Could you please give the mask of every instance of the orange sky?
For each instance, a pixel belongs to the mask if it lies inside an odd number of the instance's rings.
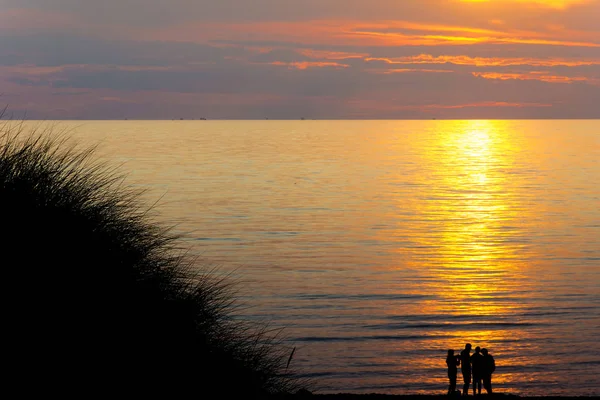
[[[536,118],[600,118],[600,47],[600,0],[334,0],[234,0],[210,1],[174,0],[167,3],[159,0],[104,1],[91,4],[70,0],[4,0],[0,6],[0,88],[4,100],[15,113],[26,112],[30,118],[267,118],[355,118]]]

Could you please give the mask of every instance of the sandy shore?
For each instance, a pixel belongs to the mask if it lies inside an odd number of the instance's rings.
[[[445,395],[394,395],[372,394],[341,394],[317,394],[306,396],[301,396],[301,398],[312,398],[320,400],[324,400],[328,399],[335,400],[409,400],[447,400],[450,398]],[[492,396],[484,395],[478,397],[478,399],[485,400],[525,400],[529,399],[536,400],[578,400],[599,399],[600,397],[596,396],[577,396],[573,397],[549,396],[521,396],[499,393]],[[474,396],[468,396],[467,400],[475,400]]]
[[[321,399],[344,400],[377,400],[381,399],[390,400],[449,400],[448,396],[444,395],[396,395],[374,394],[350,394],[340,393],[338,394],[316,394],[309,397],[321,400]],[[571,400],[596,399],[600,397],[596,396],[584,396],[572,397],[550,396],[519,396],[499,393],[492,396],[484,395],[476,398],[483,400],[525,400],[529,399],[540,400]],[[472,396],[468,396],[467,399],[474,400],[477,399]]]

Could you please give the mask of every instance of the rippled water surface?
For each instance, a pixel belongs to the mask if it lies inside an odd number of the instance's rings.
[[[190,247],[208,264],[217,265],[241,278],[249,317],[267,318],[276,326],[283,326],[296,348],[293,364],[317,377],[322,392],[444,393],[447,384],[445,357],[447,348],[461,349],[467,341],[489,349],[498,364],[493,380],[498,391],[537,395],[600,395],[600,121],[132,121],[110,122],[61,122],[82,144],[99,144],[99,155],[124,166],[129,182],[148,189],[147,198],[157,202],[162,218],[188,234]]]

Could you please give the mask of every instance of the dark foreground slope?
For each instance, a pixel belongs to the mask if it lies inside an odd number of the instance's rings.
[[[289,353],[271,334],[230,318],[235,302],[227,282],[211,278],[209,273],[195,274],[173,235],[150,218],[147,209],[140,205],[137,194],[122,185],[122,180],[110,167],[98,164],[91,157],[92,152],[75,150],[64,140],[50,139],[45,135],[23,135],[14,124],[0,125],[0,176],[1,248],[3,346],[2,353],[4,390],[30,394],[94,397],[99,394],[118,396],[161,395],[170,399],[188,395],[201,398],[245,397],[250,398],[283,391],[295,391],[299,383],[284,369]]]
[[[347,394],[343,393],[335,394],[312,394],[306,393],[302,395],[299,393],[293,396],[286,395],[284,396],[275,396],[280,399],[302,399],[325,400],[449,400],[450,398],[445,395],[403,395],[367,394]],[[596,399],[599,397],[589,396],[570,397],[550,396],[519,396],[499,393],[491,396],[484,394],[478,397],[468,396],[465,399],[472,400],[478,399],[483,400],[571,400],[585,400]]]

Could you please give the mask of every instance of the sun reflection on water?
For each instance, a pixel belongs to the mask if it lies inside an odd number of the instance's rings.
[[[504,171],[515,162],[514,158],[516,153],[510,135],[506,133],[503,121],[458,121],[446,125],[436,138],[436,144],[423,161],[428,168],[421,191],[417,196],[419,215],[415,218],[425,222],[417,244],[410,248],[414,267],[422,269],[427,293],[435,294],[434,299],[425,302],[426,312],[444,315],[471,315],[475,321],[494,320],[508,316],[519,305],[507,300],[516,285],[523,281],[519,251],[524,245],[524,241],[514,237],[514,227],[523,216],[518,197],[508,195],[514,192],[507,187],[510,183]],[[470,331],[471,336],[481,337],[476,331]]]

